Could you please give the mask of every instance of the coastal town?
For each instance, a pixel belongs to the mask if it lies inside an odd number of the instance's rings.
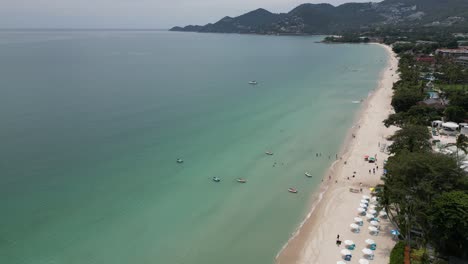
[[[315,220],[300,234],[290,244],[279,258],[277,263],[332,263],[334,258],[337,263],[389,263],[393,264],[412,263],[464,263],[468,246],[465,238],[468,233],[467,222],[468,197],[467,192],[468,154],[468,35],[463,33],[445,35],[442,42],[430,34],[424,38],[411,40],[405,36],[380,37],[361,35],[327,37],[325,42],[375,42],[384,44],[392,58],[377,90],[368,100],[364,112],[358,122],[358,129],[353,132],[354,138],[350,145],[343,164],[337,164],[328,172],[334,175],[335,184],[331,183],[324,193],[323,204],[314,209],[314,214],[323,215],[325,220]],[[368,164],[368,156],[375,152],[376,161]],[[337,233],[336,246],[333,245],[332,236]],[[378,172],[379,178],[373,177],[379,167],[384,168]]]

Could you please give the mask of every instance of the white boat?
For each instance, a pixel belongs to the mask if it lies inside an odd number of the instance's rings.
[[[257,85],[258,83],[258,82],[254,80],[252,81],[247,82],[251,85]]]
[[[265,152],[266,155],[273,155],[273,152],[269,151]]]
[[[312,177],[312,174],[308,173],[310,172],[305,172],[305,176],[310,177]]]
[[[221,179],[217,177],[213,177],[212,180],[215,182],[220,182],[221,180]]]

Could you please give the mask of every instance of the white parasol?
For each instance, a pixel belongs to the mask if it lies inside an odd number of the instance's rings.
[[[360,207],[356,209],[358,210],[357,211],[361,213],[365,212],[366,210]]]
[[[369,206],[367,204],[360,203],[360,207],[365,209]]]
[[[373,255],[374,254],[373,251],[367,248],[363,249],[362,252],[366,255]]]
[[[369,196],[365,195],[364,196],[363,194],[362,199],[368,200],[371,198]]]
[[[347,250],[348,249],[343,249],[342,251],[341,249],[341,254],[344,255],[351,255],[351,251]]]
[[[369,226],[368,229],[372,232],[378,232],[378,229],[374,226]]]
[[[359,226],[353,223],[354,224],[350,224],[350,227],[353,229],[359,229]]]
[[[359,217],[355,217],[354,220],[356,222],[363,222],[363,219]]]
[[[337,264],[346,264],[346,262],[342,261],[337,261]]]
[[[379,226],[379,222],[375,221],[372,221],[369,223],[373,226]]]
[[[366,238],[365,243],[370,245],[375,244],[375,241],[371,239],[367,239]]]
[[[367,200],[362,199],[360,202],[363,203],[367,204],[370,202]]]
[[[360,259],[359,262],[359,264],[369,264],[369,261],[365,259]]]
[[[381,216],[385,216],[388,214],[384,211],[380,211],[379,214]]]
[[[345,245],[350,246],[354,244],[355,243],[351,240],[345,240],[344,243]]]
[[[375,217],[374,215],[368,213],[367,215],[366,213],[366,218],[371,219]]]
[[[368,211],[368,213],[373,214],[373,215],[377,213],[377,211],[373,209],[372,209]]]

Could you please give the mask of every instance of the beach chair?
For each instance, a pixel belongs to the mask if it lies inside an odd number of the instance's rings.
[[[346,255],[344,258],[345,261],[351,261],[352,255]]]

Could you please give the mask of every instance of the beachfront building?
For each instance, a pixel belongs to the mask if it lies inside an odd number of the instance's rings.
[[[456,64],[457,63],[461,65],[466,68],[468,68],[468,56],[462,56],[455,59]]]
[[[468,56],[468,48],[462,47],[461,48],[455,49],[437,49],[436,52],[437,55],[441,55],[445,57],[456,58],[458,58],[464,56]]]
[[[456,135],[458,131],[456,130],[460,127],[459,126],[457,123],[451,122],[447,122],[442,124],[442,132],[440,133],[443,133],[447,135]]]

